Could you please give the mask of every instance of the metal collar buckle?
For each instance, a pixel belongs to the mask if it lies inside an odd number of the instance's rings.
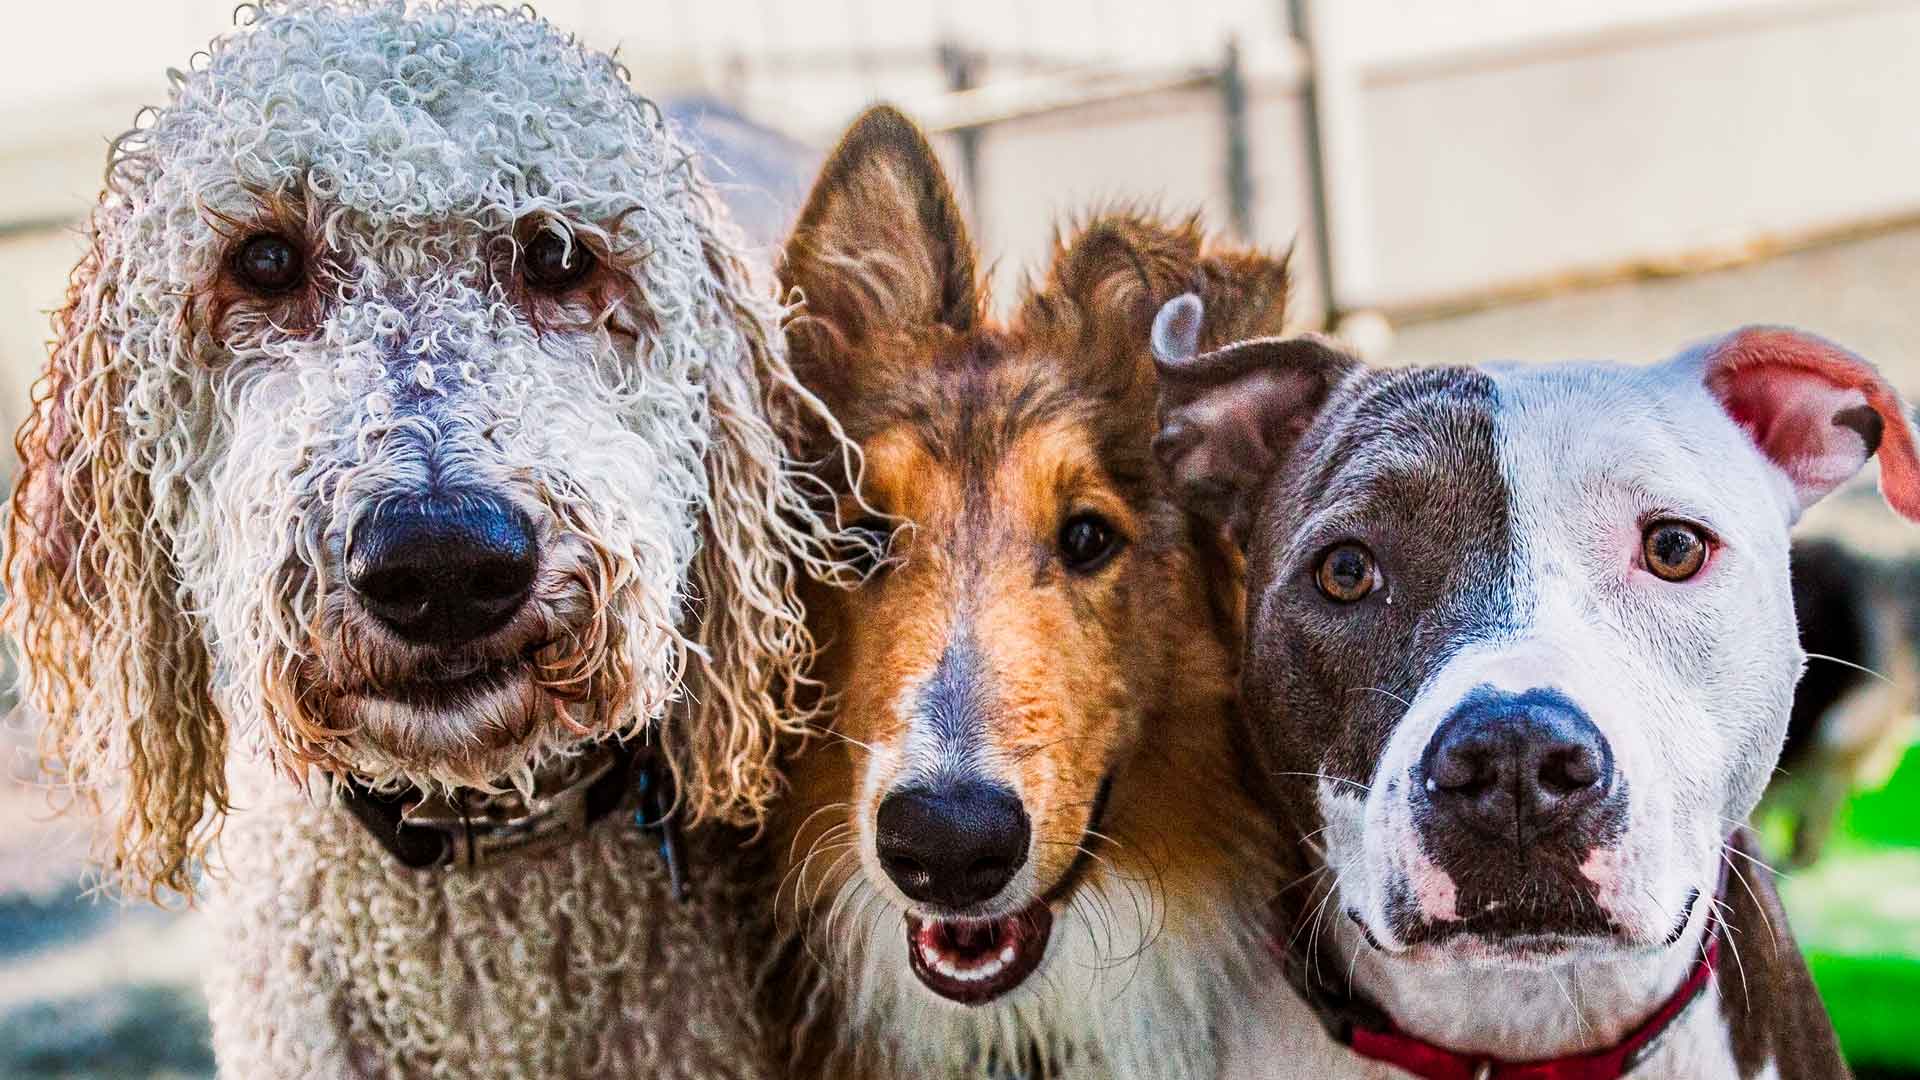
[[[577,839],[598,821],[630,805],[635,826],[656,839],[674,897],[684,903],[690,895],[685,849],[681,839],[671,769],[651,732],[641,741],[608,740],[558,764],[535,778],[534,793],[524,796],[515,791],[489,792],[461,789],[451,794],[427,794],[415,789],[381,793],[349,777],[338,786],[339,803],[391,857],[410,870],[471,869],[512,854],[556,848]]]
[[[571,760],[547,783],[540,783],[529,797],[513,791],[490,793],[463,788],[452,793],[420,794],[401,809],[401,825],[436,830],[448,840],[445,864],[473,867],[508,852],[547,847],[579,834],[589,823],[588,792],[620,764],[620,754],[610,746]]]

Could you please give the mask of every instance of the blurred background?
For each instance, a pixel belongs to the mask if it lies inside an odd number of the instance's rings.
[[[1596,357],[1645,362],[1744,322],[1789,322],[1836,339],[1879,363],[1912,398],[1920,380],[1920,0],[1189,0],[968,0],[549,0],[539,11],[596,47],[618,49],[640,91],[658,99],[710,152],[709,167],[762,256],[769,260],[823,150],[864,103],[883,98],[905,106],[934,133],[1005,299],[1046,249],[1054,222],[1105,199],[1201,209],[1220,232],[1294,252],[1299,325],[1334,329],[1384,363]],[[29,783],[31,735],[12,721],[0,742],[0,1077],[211,1075],[198,973],[208,943],[196,917],[84,896],[86,833]],[[108,139],[166,94],[166,74],[232,23],[232,0],[94,0],[83,4],[18,6],[0,43],[0,426],[15,427],[45,353],[46,317],[80,248],[75,228],[98,189]],[[1920,1076],[1920,765],[1909,679],[1889,669],[1866,746],[1781,781],[1842,793],[1831,837],[1809,864],[1787,873],[1783,892],[1850,1056],[1868,1077]],[[1821,506],[1801,528],[1876,560],[1853,568],[1890,611],[1915,608],[1902,562],[1920,548],[1920,530],[1897,527],[1864,479]],[[1911,621],[1894,617],[1869,663],[1910,664]],[[1784,818],[1765,823],[1783,854],[1789,842]]]

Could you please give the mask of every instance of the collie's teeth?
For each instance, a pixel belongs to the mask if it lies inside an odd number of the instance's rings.
[[[1017,960],[1017,950],[1011,945],[1005,947],[999,952],[979,962],[963,967],[958,965],[944,953],[932,945],[920,945],[920,954],[927,967],[946,978],[961,982],[974,982],[990,979],[1000,974]]]

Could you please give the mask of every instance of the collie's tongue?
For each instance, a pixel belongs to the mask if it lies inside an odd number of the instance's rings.
[[[924,920],[911,914],[906,917],[910,964],[916,976],[933,992],[954,1001],[969,1005],[985,1003],[1017,987],[1041,963],[1050,934],[1052,914],[1044,902],[1037,902],[1014,915],[994,920]]]

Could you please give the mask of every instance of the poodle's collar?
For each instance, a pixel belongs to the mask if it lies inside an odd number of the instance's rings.
[[[536,775],[532,792],[525,796],[510,788],[493,793],[470,788],[430,794],[415,788],[380,793],[349,777],[341,787],[342,804],[377,842],[401,864],[413,869],[471,869],[517,854],[551,849],[575,840],[594,824],[622,806],[636,789],[640,795],[634,818],[641,828],[661,833],[661,847],[678,894],[683,891],[678,842],[671,812],[673,802],[669,775],[651,744],[610,741],[595,746]]]

